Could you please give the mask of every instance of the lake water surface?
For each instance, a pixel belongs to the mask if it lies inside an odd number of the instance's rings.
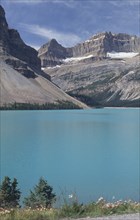
[[[65,191],[66,195],[76,192],[79,200],[83,203],[98,199],[101,195],[111,202],[114,195],[116,199],[130,199],[139,200],[139,117],[140,109],[105,109],[79,110],[43,111],[3,111],[0,113],[1,119],[1,180],[4,176],[15,177],[18,179],[20,189],[23,193],[23,197],[28,195],[29,191],[38,181],[41,176],[48,180],[48,183],[52,186],[57,195]]]

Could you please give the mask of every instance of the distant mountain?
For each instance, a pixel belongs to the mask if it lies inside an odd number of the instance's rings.
[[[41,63],[42,67],[53,66],[57,65],[62,64],[62,60],[66,58],[67,57],[69,57],[69,53],[68,53],[67,49],[62,46],[54,39],[53,39],[46,44],[41,47],[38,52],[38,57],[41,59]]]
[[[131,36],[127,34],[113,34],[110,32],[101,33],[93,36],[84,42],[70,48],[66,48],[61,45],[54,39],[51,40],[40,48],[38,52],[24,43],[17,31],[13,29],[9,29],[5,16],[5,11],[0,5],[0,78],[1,76],[0,87],[1,94],[0,105],[2,105],[16,102],[25,103],[37,103],[41,104],[46,103],[57,103],[60,101],[68,101],[86,109],[86,106],[82,102],[92,106],[139,106],[140,102],[140,38],[136,36]]]
[[[53,39],[49,42],[41,47],[38,52],[40,53],[38,55],[41,60],[41,64],[43,68],[44,67],[59,65],[64,63],[66,58],[87,57],[85,56],[92,58],[92,60],[97,60],[102,59],[106,57],[108,52],[113,52],[111,51],[120,52],[140,52],[140,39],[136,36],[131,36],[127,34],[113,34],[110,32],[104,32],[106,33],[101,33],[93,36],[88,40],[82,43],[80,43],[75,46],[70,48],[66,48],[62,46],[54,39]]]
[[[105,33],[98,34],[93,36],[88,40],[73,47],[69,48],[64,48],[53,39],[48,43],[44,45],[39,49],[39,53],[38,55],[41,60],[41,65],[45,72],[51,76],[52,81],[69,94],[92,106],[96,105],[107,106],[140,106],[140,38],[136,36],[131,36],[127,34],[115,34],[105,32]]]
[[[40,104],[49,103],[58,103],[61,101],[67,101],[72,103],[83,108],[87,106],[71,97],[64,92],[51,82],[50,76],[41,70],[41,62],[38,56],[38,52],[34,49],[24,43],[19,34],[17,30],[9,29],[5,16],[5,12],[1,5],[0,8],[0,80],[0,106],[16,102],[19,103],[36,103]]]

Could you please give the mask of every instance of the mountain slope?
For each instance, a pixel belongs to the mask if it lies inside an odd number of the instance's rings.
[[[79,101],[76,100],[68,95],[50,81],[50,76],[44,73],[41,69],[41,64],[40,59],[36,56],[38,55],[37,51],[30,47],[25,44],[22,40],[19,34],[16,30],[10,29],[8,27],[7,21],[6,21],[4,9],[0,5],[0,80],[0,90],[1,94],[0,99],[0,105],[10,104],[15,102],[22,103],[36,103],[40,104],[49,103],[57,103],[60,101],[66,101],[71,102],[77,105],[82,108],[86,108],[87,106]]]
[[[131,58],[117,59],[106,59],[98,61],[83,61],[65,64],[55,68],[46,68],[47,73],[49,73],[51,77],[53,82],[60,86],[63,90],[73,96],[78,98],[88,104],[93,105],[97,104],[105,106],[139,106],[140,102],[139,103],[140,97],[140,56],[138,55],[135,57]]]
[[[44,49],[44,57],[41,61],[47,64],[46,66],[42,65],[45,72],[50,75],[53,82],[66,92],[74,97],[78,98],[88,104],[92,106],[96,105],[107,106],[139,106],[140,102],[140,38],[135,36],[131,36],[126,34],[119,34],[103,33],[92,37],[92,38],[72,48],[67,48],[67,53],[71,50],[72,55],[64,53],[65,58],[61,60],[62,54],[60,58],[57,52],[57,63],[55,63],[55,66],[47,66],[48,53],[51,53],[52,48],[48,48],[48,43],[46,48],[48,52],[45,52],[45,46]],[[55,48],[53,48],[53,54],[56,58]],[[42,47],[39,51],[39,56],[42,49]]]
[[[57,103],[58,100],[60,100],[72,102],[82,108],[86,107],[87,106],[69,96],[64,92],[54,85],[49,81],[41,76],[39,76],[34,79],[29,79],[20,74],[4,62],[0,60],[0,73],[1,85],[0,83],[1,89],[0,87],[1,94],[0,105],[2,105],[8,103],[15,103],[13,102],[22,103],[37,103],[41,104],[46,103]]]

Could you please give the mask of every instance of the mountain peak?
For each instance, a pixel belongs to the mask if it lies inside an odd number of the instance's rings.
[[[0,4],[0,16],[3,15],[5,15],[5,13],[4,9]]]
[[[45,66],[51,66],[58,65],[62,64],[62,59],[65,59],[66,58],[68,54],[67,53],[66,48],[65,48],[60,44],[55,40],[57,39],[51,39],[48,43],[44,44],[38,51],[39,52],[38,55],[41,60],[41,63],[42,67]],[[47,61],[46,59],[45,57],[47,57]]]
[[[8,26],[5,16],[5,12],[2,6],[0,4],[0,25],[1,29],[4,28],[8,28]]]
[[[58,43],[56,39],[55,40],[54,38],[50,40],[47,44],[47,46],[53,48],[62,47],[61,44]]]
[[[52,39],[47,43],[52,44],[58,44],[57,40],[53,38],[54,39]]]

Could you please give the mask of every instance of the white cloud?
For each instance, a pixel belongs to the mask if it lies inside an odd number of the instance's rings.
[[[109,3],[113,5],[118,7],[127,5],[131,6],[140,5],[140,0],[109,0]]]
[[[78,1],[72,0],[10,0],[10,3],[17,3],[21,4],[19,3],[33,4],[48,3],[49,3],[64,4],[65,6],[73,8],[77,2]]]
[[[68,7],[70,8],[74,8],[78,6],[80,1],[74,0],[57,0],[57,3],[59,3],[63,4]]]
[[[128,1],[130,5],[140,5],[140,0],[130,0]]]
[[[64,46],[70,46],[75,45],[75,44],[80,42],[81,40],[81,39],[78,35],[71,33],[67,33],[59,32],[59,31],[48,28],[40,27],[39,25],[23,24],[23,23],[19,25],[23,28],[24,32],[25,31],[42,37],[46,39],[47,40],[54,38],[60,43]]]
[[[51,2],[51,0],[10,0],[10,3],[20,3],[18,4],[22,3],[31,4],[35,4],[44,3]],[[54,0],[52,1],[56,1],[58,0]]]
[[[22,3],[31,4],[36,4],[40,3],[47,2],[47,0],[10,0],[9,3],[20,3],[18,4]]]

